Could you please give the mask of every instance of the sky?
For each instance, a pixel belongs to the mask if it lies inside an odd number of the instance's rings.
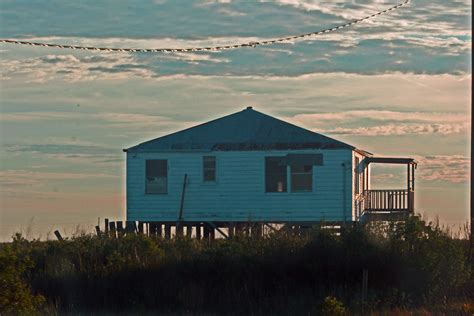
[[[416,210],[428,218],[456,228],[468,221],[471,72],[471,1],[413,0],[408,6],[336,33],[275,45],[226,51],[167,54],[137,53],[101,53],[0,44],[0,240],[8,240],[14,232],[21,231],[29,237],[51,238],[55,228],[66,234],[91,229],[100,219],[125,220],[125,155],[121,150],[147,140],[253,106],[257,110],[342,141],[381,156],[405,156],[417,159]],[[284,0],[236,1],[232,0],[62,1],[18,1],[0,0],[0,38],[92,46],[156,48],[233,44],[316,31],[368,15],[396,4],[396,0],[349,0],[341,1]],[[399,168],[376,166],[373,175],[374,188],[404,188],[404,171]]]

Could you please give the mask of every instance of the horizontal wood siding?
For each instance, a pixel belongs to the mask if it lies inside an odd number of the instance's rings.
[[[351,166],[352,150],[295,150],[290,153],[323,153],[323,166],[313,166],[313,192],[297,193],[265,193],[264,164],[265,156],[285,156],[289,151],[271,151],[180,153],[127,153],[127,220],[154,221],[170,221],[178,219],[182,191],[184,174],[188,176],[183,212],[183,220],[196,221],[314,221],[325,220],[329,221],[352,220],[353,191]],[[168,195],[145,195],[145,159],[168,159]],[[217,157],[217,183],[203,183],[202,157],[212,155]]]

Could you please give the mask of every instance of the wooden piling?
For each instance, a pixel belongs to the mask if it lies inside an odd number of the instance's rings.
[[[164,226],[165,234],[165,239],[171,239],[171,224],[166,223]]]
[[[200,240],[202,238],[202,234],[201,223],[196,223],[195,227],[196,231],[196,236],[195,236],[197,240]]]
[[[161,222],[157,222],[159,223],[156,223],[156,236],[160,238],[163,237],[163,224]]]
[[[257,223],[253,225],[252,230],[252,236],[260,238],[262,235],[263,230],[262,225],[261,223]]]
[[[186,236],[190,238],[192,237],[192,224],[187,224],[186,227]]]
[[[109,229],[109,220],[110,219],[106,218],[104,220],[105,227],[104,225],[104,231],[106,235],[108,235]]]
[[[110,230],[109,234],[110,236],[115,238],[116,236],[116,223],[114,222],[109,222],[109,226]]]
[[[136,222],[134,221],[126,221],[125,225],[126,223],[125,232],[128,234],[135,234],[137,229],[136,228]]]
[[[203,232],[203,238],[207,241],[209,240],[210,236],[210,228],[209,224],[205,223],[203,225],[204,234]]]
[[[143,233],[144,235],[144,223],[142,222],[138,222],[138,233],[142,235]]]
[[[228,224],[228,234],[229,238],[233,237],[235,234],[235,223],[231,222],[229,223]]]
[[[182,237],[183,235],[183,225],[180,221],[179,223],[176,223],[175,229],[175,233],[176,237]]]
[[[123,222],[122,221],[118,221],[116,222],[117,226],[117,234],[118,236],[122,236],[124,232]]]
[[[97,236],[101,237],[99,236],[101,236],[100,226],[96,225],[98,226],[95,226],[95,228]]]
[[[235,226],[235,235],[240,236],[238,237],[242,237],[244,234],[244,224],[240,223],[236,223]]]
[[[63,241],[63,238],[58,230],[55,230],[54,233],[56,237],[59,241]]]
[[[215,228],[211,226],[209,227],[210,231],[210,236],[209,236],[211,241],[215,240]]]

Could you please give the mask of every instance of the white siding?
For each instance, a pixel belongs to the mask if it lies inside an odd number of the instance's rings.
[[[184,174],[189,175],[185,198],[183,216],[186,221],[317,221],[321,220],[332,221],[353,220],[354,216],[353,207],[352,150],[295,150],[290,153],[323,153],[323,166],[313,166],[313,192],[297,193],[265,193],[265,156],[285,156],[289,151],[236,151],[197,152],[181,153],[176,152],[150,153],[127,153],[127,219],[145,221],[175,221],[178,217]],[[168,159],[168,195],[145,195],[145,159]],[[205,154],[217,156],[217,183],[202,183],[202,158]]]
[[[367,157],[353,150],[353,158],[352,163],[353,167],[352,184],[352,215],[354,222],[359,220],[360,213],[362,210],[363,204],[357,201],[358,195],[356,189],[356,179],[359,178],[360,195],[364,191],[365,181],[369,181],[365,177],[366,168],[369,167],[365,163],[364,159]],[[356,165],[356,158],[360,159],[359,160],[359,166]]]

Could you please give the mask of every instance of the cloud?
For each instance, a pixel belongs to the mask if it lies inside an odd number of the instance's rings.
[[[28,186],[40,186],[45,184],[58,183],[67,180],[84,180],[98,178],[117,178],[120,176],[101,173],[84,173],[62,172],[35,171],[31,170],[15,169],[17,170],[6,170],[0,171],[0,176],[2,179],[1,187],[8,189],[9,187]]]
[[[468,183],[470,172],[469,173],[470,158],[462,155],[433,155],[429,156],[417,155],[411,155],[418,163],[415,175],[416,182],[423,181],[417,188],[424,188],[428,182],[438,182],[452,184]],[[376,165],[376,169],[372,167],[370,177],[373,185],[383,188],[385,186],[406,185],[406,169],[399,166],[391,165]]]
[[[321,132],[331,135],[346,135],[369,136],[395,136],[415,134],[422,135],[440,134],[440,135],[463,134],[467,134],[470,125],[466,123],[461,125],[451,124],[393,124],[380,126],[349,128],[338,128],[325,130],[321,130]]]
[[[452,183],[464,183],[469,181],[470,159],[471,158],[459,155],[434,155],[432,156],[417,156],[418,166],[417,173],[419,178],[426,181],[444,181]]]
[[[439,134],[444,135],[468,133],[469,129],[469,118],[463,113],[413,112],[409,111],[403,112],[397,111],[377,110],[369,109],[367,110],[358,110],[338,112],[302,114],[287,118],[294,122],[299,123],[311,128],[317,132],[321,132],[331,135],[385,136],[415,134]],[[342,127],[339,125],[351,125],[351,127]]]
[[[123,157],[122,155],[121,148],[111,148],[95,145],[88,145],[69,143],[65,143],[61,144],[6,144],[2,146],[2,150],[6,153],[5,158],[8,154],[19,155],[21,156],[26,154],[30,155],[37,154],[45,156],[54,159],[78,163],[97,163],[102,164],[115,163],[121,161]]]
[[[104,54],[100,56],[90,56],[80,57],[72,55],[55,55],[52,54],[42,57],[29,58],[20,60],[4,59],[0,59],[0,67],[2,67],[2,77],[4,80],[14,77],[25,77],[30,82],[45,82],[61,78],[67,81],[75,82],[80,81],[88,81],[104,79],[113,80],[137,77],[144,78],[151,78],[154,74],[145,66],[136,62],[134,57],[126,54]]]

